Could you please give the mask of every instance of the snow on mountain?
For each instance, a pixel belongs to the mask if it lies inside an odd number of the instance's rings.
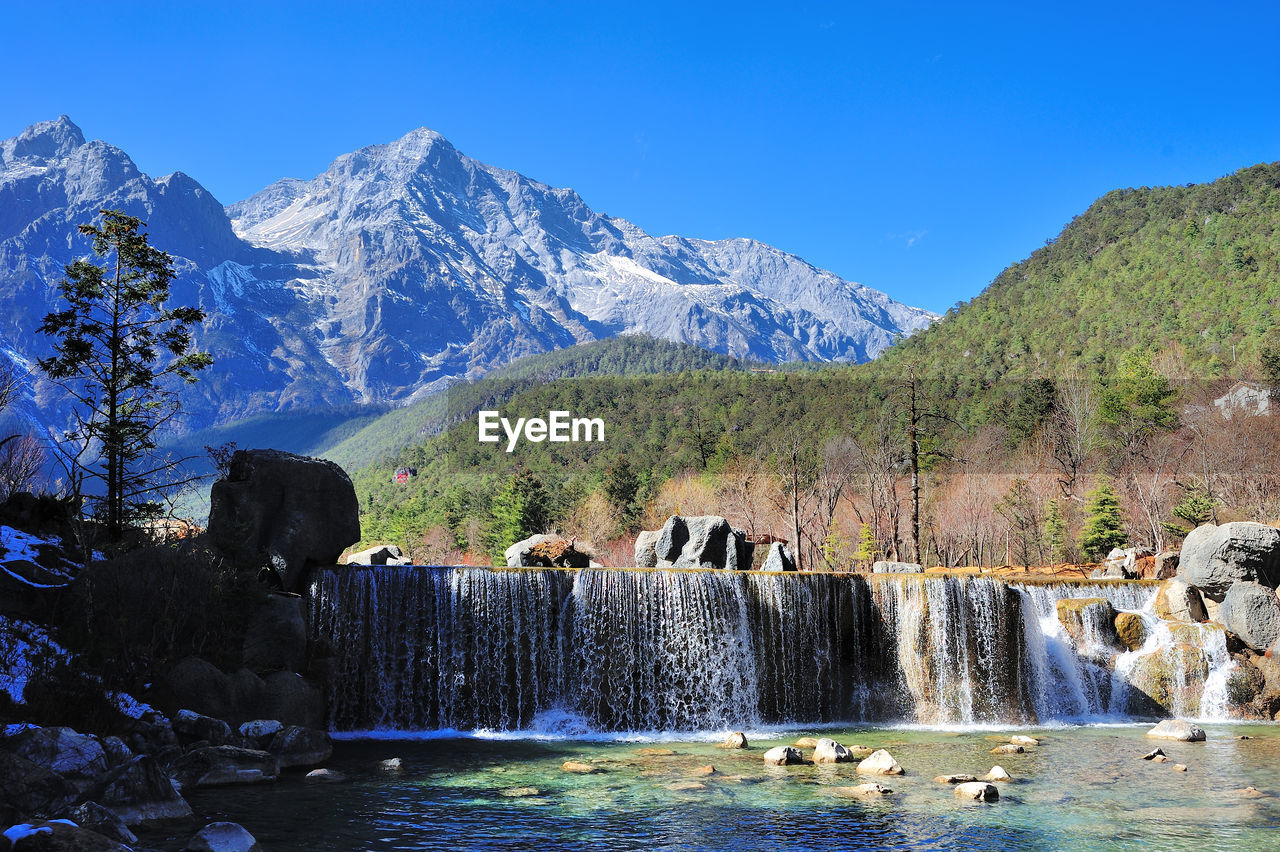
[[[0,143],[0,294],[0,344],[30,358],[42,351],[33,329],[55,302],[63,264],[89,252],[75,225],[93,220],[101,207],[121,208],[147,221],[153,243],[174,255],[179,273],[174,303],[198,303],[209,314],[200,338],[218,360],[198,385],[203,396],[191,411],[193,421],[213,423],[260,411],[357,401],[406,401],[462,378],[474,377],[521,356],[632,331],[764,360],[868,360],[898,336],[923,328],[936,317],[756,241],[653,237],[627,221],[594,212],[572,189],[558,189],[463,156],[440,134],[421,128],[396,141],[344,154],[312,180],[284,179],[224,210],[198,182],[181,173],[155,179],[141,173],[125,153],[103,142],[89,141],[65,115]]]

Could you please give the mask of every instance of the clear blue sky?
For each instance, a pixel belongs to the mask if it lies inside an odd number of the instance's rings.
[[[907,302],[940,311],[979,292],[1003,267],[1027,255],[1109,188],[1209,180],[1250,164],[1280,159],[1280,10],[1275,3],[831,4],[604,3],[262,3],[6,3],[0,45],[0,138],[65,112],[90,136],[122,147],[149,174],[187,171],[228,204],[283,176],[311,177],[342,153],[427,125],[478,159],[579,191],[595,209],[630,219],[652,233],[711,238],[753,236]]]

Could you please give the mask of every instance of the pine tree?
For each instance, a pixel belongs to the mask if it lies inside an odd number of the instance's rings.
[[[639,511],[637,499],[640,486],[639,480],[625,456],[619,456],[605,472],[604,483],[604,492],[610,503],[621,519],[624,527],[629,530],[637,518]]]
[[[158,514],[157,498],[173,487],[176,463],[152,458],[158,434],[180,411],[170,381],[195,382],[197,372],[211,366],[212,358],[206,353],[192,350],[192,326],[203,321],[203,311],[193,307],[165,308],[174,274],[171,256],[151,246],[139,219],[114,210],[101,210],[102,226],[80,225],[79,231],[92,239],[93,252],[104,261],[102,267],[84,258],[67,266],[59,291],[69,307],[46,315],[39,331],[54,338],[53,355],[39,360],[39,367],[79,403],[76,428],[69,433],[71,449],[64,452],[69,473],[77,484],[87,479],[100,481],[102,494],[91,496],[110,543],[121,543],[126,529]]]
[[[1056,563],[1064,561],[1066,557],[1066,527],[1059,503],[1057,499],[1051,499],[1047,507],[1044,528],[1044,535],[1045,545],[1049,552],[1051,559]]]
[[[1121,546],[1127,538],[1123,526],[1118,498],[1110,485],[1104,482],[1088,494],[1086,509],[1087,517],[1081,537],[1081,548],[1088,557],[1096,561],[1101,559],[1113,548]]]
[[[491,505],[487,541],[491,553],[495,558],[500,557],[509,546],[544,530],[548,521],[548,495],[540,479],[529,470],[521,470],[512,476],[494,496]]]
[[[860,525],[858,546],[854,554],[854,560],[863,563],[870,563],[874,558],[876,550],[876,542],[870,526],[864,523]]]

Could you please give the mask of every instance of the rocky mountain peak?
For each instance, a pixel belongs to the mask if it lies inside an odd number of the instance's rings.
[[[83,133],[66,115],[61,115],[56,120],[40,122],[29,127],[18,136],[0,143],[0,164],[6,164],[15,160],[54,160],[67,157],[73,150],[85,144]]]

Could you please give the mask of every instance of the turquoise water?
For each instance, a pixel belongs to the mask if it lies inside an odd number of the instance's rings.
[[[201,820],[230,819],[245,825],[268,850],[482,850],[993,849],[1280,849],[1280,730],[1274,725],[1209,725],[1205,744],[1147,740],[1147,725],[958,731],[871,727],[756,731],[749,750],[717,749],[720,736],[594,740],[532,738],[515,735],[340,741],[328,766],[347,775],[342,783],[305,782],[300,771],[273,785],[193,791],[189,798]],[[806,735],[830,736],[845,744],[889,749],[908,774],[884,779],[860,776],[853,765],[765,767],[760,757],[765,749]],[[933,776],[956,773],[984,774],[998,763],[1014,778],[999,784],[999,803],[963,803]],[[178,850],[202,821],[145,834],[143,840],[158,848]],[[896,791],[883,801],[850,800],[837,791],[871,779]],[[1029,733],[1042,741],[1024,754],[993,755],[988,752],[1014,733]],[[593,774],[569,774],[560,766],[569,759],[594,766]],[[1158,744],[1172,759],[1162,765],[1139,759]],[[379,760],[401,757],[401,771],[382,771]],[[671,750],[674,754],[642,754],[643,749]],[[1249,785],[1258,795],[1239,792]]]

